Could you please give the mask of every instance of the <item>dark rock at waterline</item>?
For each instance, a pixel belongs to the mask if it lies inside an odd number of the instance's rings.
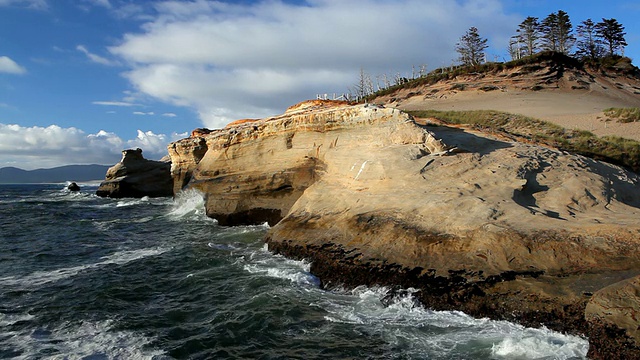
[[[142,149],[137,149],[123,150],[123,158],[119,163],[108,169],[105,180],[100,185],[96,193],[99,196],[103,197],[120,198],[127,197],[140,198],[145,196],[154,197],[167,197],[173,195],[173,181],[170,173],[171,163],[164,161],[156,161],[145,159],[142,155]]]
[[[77,183],[73,182],[72,181],[67,187],[68,190],[74,192],[80,191],[81,189],[79,185]]]

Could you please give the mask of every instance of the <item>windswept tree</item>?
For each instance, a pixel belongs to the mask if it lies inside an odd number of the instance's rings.
[[[578,35],[578,39],[576,45],[577,49],[576,52],[576,56],[583,59],[595,60],[602,57],[604,54],[605,50],[602,45],[602,41],[598,39],[596,24],[591,19],[587,19],[577,26],[576,30]]]
[[[456,46],[456,51],[460,54],[459,61],[464,65],[468,65],[473,66],[478,65],[484,62],[485,56],[484,50],[488,47],[487,43],[487,39],[484,39],[480,36],[476,27],[471,27],[460,39]]]
[[[575,38],[573,35],[573,28],[569,16],[566,12],[560,10],[556,13],[551,13],[544,19],[540,25],[540,31],[544,50],[557,51],[565,54],[569,53],[575,42]]]
[[[516,37],[512,40],[516,40],[515,41],[514,45],[520,49],[520,46],[522,46],[522,51],[525,56],[530,56],[536,53],[539,45],[539,41],[540,37],[539,30],[540,25],[538,21],[538,18],[529,16],[519,26]]]
[[[608,55],[615,55],[617,50],[624,51],[624,48],[627,44],[624,35],[625,37],[624,27],[615,19],[604,19],[595,25],[597,36],[608,49]]]

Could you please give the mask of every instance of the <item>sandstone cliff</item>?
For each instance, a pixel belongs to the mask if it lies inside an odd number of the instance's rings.
[[[281,116],[246,122],[208,133],[198,132],[169,146],[176,189],[187,185],[205,193],[207,214],[225,225],[268,222],[272,225],[266,239],[271,249],[293,257],[304,257],[313,261],[311,270],[326,284],[377,284],[411,286],[422,290],[417,294],[424,303],[436,309],[460,309],[477,316],[485,316],[591,335],[591,356],[640,354],[633,338],[637,336],[637,322],[622,315],[610,316],[612,309],[627,306],[616,298],[621,291],[598,291],[608,286],[640,274],[640,176],[619,167],[536,145],[517,143],[501,137],[463,129],[421,125],[409,116],[393,108],[314,101],[294,106]],[[627,331],[627,336],[613,337],[616,331]],[[625,294],[633,292],[634,287],[625,286]]]
[[[123,156],[120,162],[107,170],[105,181],[101,183],[96,193],[98,196],[115,198],[130,197],[159,197],[172,196],[173,192],[173,181],[170,172],[170,163],[162,161],[155,161],[144,159],[141,148],[133,150],[125,150],[122,152]]]

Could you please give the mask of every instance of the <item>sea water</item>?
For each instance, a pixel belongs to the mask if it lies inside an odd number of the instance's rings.
[[[411,288],[389,301],[386,288],[322,289],[305,261],[295,261],[269,252],[262,240],[268,226],[222,227],[204,215],[202,196],[194,191],[182,194],[175,199],[106,199],[95,196],[96,184],[81,184],[81,192],[69,192],[62,183],[42,185],[0,185],[0,358],[31,359],[375,359],[584,359],[588,349],[587,339],[540,329],[527,328],[508,322],[473,318],[459,312],[431,311],[416,302]]]

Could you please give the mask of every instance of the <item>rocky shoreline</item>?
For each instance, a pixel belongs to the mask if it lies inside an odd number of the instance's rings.
[[[420,269],[404,268],[396,264],[383,264],[359,263],[353,259],[357,257],[329,243],[324,246],[308,246],[292,245],[290,241],[280,242],[267,237],[266,241],[270,251],[297,260],[305,259],[311,262],[310,272],[319,278],[323,287],[327,289],[346,287],[353,288],[361,285],[372,286],[386,286],[396,292],[414,288],[413,296],[427,308],[443,311],[461,311],[473,317],[514,322],[529,327],[537,328],[543,326],[555,331],[575,335],[588,336],[590,345],[588,355],[588,359],[635,359],[640,353],[640,349],[633,339],[617,326],[601,321],[586,321],[583,315],[590,296],[586,296],[575,303],[568,304],[558,298],[541,298],[539,294],[523,292],[521,286],[529,280],[545,283],[538,273],[523,274],[507,273],[482,282],[469,283],[463,274],[454,274],[450,277],[443,277],[420,275]],[[513,289],[508,286],[494,287],[497,283],[515,281],[520,281],[519,288]]]
[[[620,167],[538,145],[517,142],[499,135],[420,122],[397,109],[374,105],[350,105],[343,102],[311,101],[293,106],[282,115],[264,119],[239,121],[221,130],[199,130],[169,146],[173,192],[189,187],[204,193],[206,214],[224,225],[269,223],[271,227],[265,238],[270,250],[292,258],[312,261],[311,272],[320,278],[325,288],[336,286],[381,285],[399,289],[417,288],[415,295],[425,306],[438,310],[459,310],[476,317],[485,317],[587,336],[590,342],[590,359],[640,358],[640,315],[640,286],[640,176]]]

